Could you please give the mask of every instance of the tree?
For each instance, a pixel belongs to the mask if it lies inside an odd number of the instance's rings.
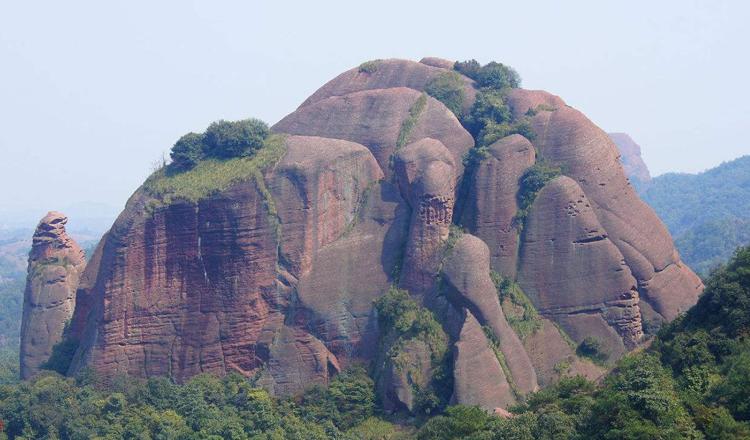
[[[207,129],[205,134],[204,153],[209,157],[224,159],[246,156],[249,156],[262,147],[266,138],[269,134],[269,130],[268,125],[264,122],[254,118],[237,121],[228,121],[222,120],[212,123]]]
[[[178,170],[187,170],[193,168],[204,156],[203,150],[204,146],[204,135],[191,132],[183,136],[176,142],[171,151],[170,155],[173,167]]]
[[[464,89],[465,85],[460,76],[455,72],[446,72],[435,77],[426,85],[425,90],[426,93],[442,102],[444,105],[456,115],[461,116],[464,99]]]
[[[518,88],[521,82],[520,77],[514,69],[501,63],[498,63],[493,61],[482,67],[477,74],[476,80],[479,86],[499,90],[507,88]]]

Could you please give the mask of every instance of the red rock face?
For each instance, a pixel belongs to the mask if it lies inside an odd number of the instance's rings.
[[[402,193],[408,201],[412,209],[412,214],[401,277],[400,286],[414,294],[424,295],[433,289],[441,261],[443,244],[449,235],[455,201],[456,166],[452,156],[446,147],[439,141],[428,137],[404,147],[396,156],[395,165],[398,180]]]
[[[699,278],[681,262],[668,231],[650,207],[640,200],[627,179],[619,162],[617,148],[606,134],[578,111],[566,105],[560,98],[546,92],[515,89],[508,93],[508,100],[516,116],[522,115],[529,109],[542,105],[555,110],[549,111],[539,111],[531,120],[534,131],[540,134],[534,142],[536,150],[544,159],[563,166],[566,174],[578,183],[590,201],[594,212],[609,237],[625,258],[626,263],[637,280],[642,299],[648,302],[661,317],[671,320],[694,304],[703,287]]]
[[[347,140],[364,145],[370,150],[378,162],[386,177],[390,177],[392,173],[390,162],[391,156],[396,152],[398,140],[404,123],[409,117],[409,113],[423,94],[415,90],[404,87],[358,91],[342,96],[334,96],[320,100],[302,107],[279,122],[272,129],[277,132],[299,135],[319,136]],[[405,141],[409,143],[428,137],[438,140],[450,151],[456,164],[461,164],[462,156],[472,147],[474,142],[471,136],[460,124],[453,113],[434,98],[428,97]]]
[[[587,336],[595,336],[609,348],[614,358],[621,356],[627,348],[634,348],[642,337],[641,317],[636,282],[617,247],[612,243],[598,220],[588,199],[576,182],[566,176],[560,176],[549,183],[540,191],[532,207],[523,235],[518,278],[520,285],[541,313],[558,321],[575,341],[580,342]]]
[[[108,235],[98,263],[90,267],[97,272],[95,285],[82,287],[80,313],[88,315],[75,330],[83,339],[73,371],[86,365],[109,374],[122,373],[147,377],[167,374],[181,381],[201,372],[221,374],[236,371],[249,376],[270,365],[260,381],[279,394],[291,394],[314,382],[323,383],[341,367],[334,351],[356,358],[360,341],[372,330],[370,296],[388,287],[390,270],[369,271],[373,285],[360,292],[352,279],[358,272],[347,272],[348,278],[329,276],[330,282],[311,275],[321,273],[333,259],[320,260],[341,244],[343,235],[361,240],[363,235],[373,234],[370,251],[384,245],[401,204],[382,200],[378,181],[383,175],[368,149],[350,142],[320,138],[288,137],[284,158],[265,178],[276,205],[281,226],[280,241],[262,193],[253,180],[243,181],[197,203],[179,202],[149,210],[145,207],[153,199],[142,191],[136,193]],[[350,296],[355,299],[336,311],[327,307],[336,297],[319,298],[319,288],[331,288],[324,292]],[[312,332],[308,329],[319,320],[323,322]],[[329,318],[344,315],[338,323]],[[342,333],[348,339],[337,345]],[[345,247],[340,259],[347,255]]]
[[[480,325],[469,310],[465,310],[466,317],[458,340],[454,346],[454,393],[452,399],[455,404],[477,405],[489,411],[493,410],[498,407],[505,408],[510,406],[517,401],[510,385],[495,354],[491,348],[485,334]]]
[[[328,83],[272,129],[286,135],[284,156],[257,176],[250,176],[193,202],[158,200],[140,188],[96,251],[78,287],[70,337],[81,342],[70,372],[89,366],[105,375],[124,373],[144,377],[167,375],[181,381],[201,372],[224,374],[235,371],[254,378],[277,395],[295,394],[312,384],[324,384],[337,372],[355,362],[371,363],[382,357],[373,302],[397,282],[440,318],[453,350],[454,402],[494,409],[509,405],[520,396],[574,373],[596,378],[603,369],[575,356],[575,344],[593,334],[614,359],[641,342],[643,320],[669,320],[694,303],[703,285],[680,261],[666,229],[628,184],[611,140],[585,117],[551,94],[517,89],[508,92],[508,101],[518,119],[531,107],[538,111],[529,119],[537,135],[531,142],[517,134],[497,141],[476,168],[465,173],[463,159],[475,142],[445,105],[422,93],[431,79],[450,71],[451,62],[426,58],[420,62],[385,60],[350,70]],[[561,166],[565,173],[538,192],[522,231],[515,225],[520,176],[540,158]],[[529,334],[516,333],[511,304],[501,303],[490,271],[518,281],[539,313],[539,326]],[[391,370],[382,372],[382,400],[409,409],[415,404],[410,379]],[[406,346],[416,369],[429,363],[426,346]],[[505,364],[498,359],[485,332],[494,336]],[[451,237],[451,225],[458,223],[470,232]],[[474,97],[473,82],[466,77],[467,97]]]
[[[20,372],[23,379],[30,378],[39,371],[41,365],[49,359],[54,345],[61,341],[64,329],[73,314],[75,305],[75,292],[82,272],[86,264],[84,254],[78,244],[67,235],[65,228],[68,218],[59,212],[49,212],[39,223],[34,234],[28,262],[28,274],[24,298],[20,354]]]
[[[490,250],[492,269],[506,277],[515,278],[517,267],[518,239],[519,232],[513,220],[518,210],[516,198],[519,188],[519,180],[525,171],[535,163],[535,150],[531,143],[521,135],[511,135],[496,142],[489,147],[489,156],[478,165],[473,176],[470,176],[470,185],[463,201],[465,207],[462,217],[462,224],[487,244]]]

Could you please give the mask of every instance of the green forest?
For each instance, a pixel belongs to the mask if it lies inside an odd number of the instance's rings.
[[[409,418],[396,414],[384,414],[376,397],[375,386],[364,366],[352,368],[336,376],[327,388],[315,387],[294,398],[274,399],[249,379],[236,375],[218,378],[202,374],[179,386],[165,378],[139,379],[122,377],[103,385],[91,371],[69,379],[50,372],[26,382],[0,384],[0,418],[4,427],[0,439],[450,439],[712,439],[747,439],[750,432],[750,248],[742,248],[726,265],[713,272],[697,305],[660,331],[647,349],[626,355],[600,383],[592,383],[581,377],[570,377],[529,397],[512,409],[510,419],[491,415],[477,407],[450,406],[441,413]]]
[[[684,261],[695,271],[704,277],[715,267],[729,258],[738,246],[750,244],[750,156],[744,156],[699,174],[668,173],[657,177],[641,188],[640,195],[656,212],[660,218],[667,226]]]

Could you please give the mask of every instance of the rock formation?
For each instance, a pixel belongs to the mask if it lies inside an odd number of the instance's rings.
[[[621,156],[620,158],[625,174],[638,189],[648,184],[651,180],[651,176],[648,168],[641,156],[641,148],[627,133],[607,133],[618,148]]]
[[[64,330],[73,315],[75,304],[75,293],[86,262],[83,252],[76,242],[69,237],[65,229],[68,218],[59,212],[49,212],[40,222],[35,231],[28,262],[28,274],[24,296],[23,315],[21,334],[20,361],[21,378],[27,379],[37,373],[43,363],[49,359],[54,346],[62,340]]]
[[[155,190],[171,177],[159,171],[137,190],[90,260],[78,289],[75,311],[67,337],[80,343],[68,373],[91,367],[106,377],[121,373],[144,377],[164,375],[182,381],[196,374],[240,372],[281,396],[298,393],[310,384],[326,384],[331,376],[355,363],[375,365],[386,329],[381,329],[373,303],[393,287],[404,289],[436,318],[449,345],[443,368],[453,380],[453,391],[443,399],[493,409],[506,407],[524,395],[572,373],[596,378],[604,368],[576,355],[576,346],[593,336],[612,360],[642,343],[644,322],[668,321],[694,303],[703,286],[698,278],[681,263],[665,227],[630,187],[611,139],[580,113],[549,93],[512,88],[504,95],[515,119],[525,121],[537,136],[510,135],[480,149],[454,112],[424,91],[439,75],[456,75],[449,61],[426,57],[420,62],[387,59],[366,63],[334,78],[271,129],[282,147],[278,156],[257,163],[229,183],[189,198],[176,190]],[[418,339],[401,347],[415,365],[375,371],[384,401],[393,402],[393,409],[415,410],[417,389],[429,383],[436,359]],[[518,198],[524,173],[540,161],[559,167],[563,173],[540,190],[520,223]],[[473,80],[461,76],[462,109],[470,108],[477,94]]]

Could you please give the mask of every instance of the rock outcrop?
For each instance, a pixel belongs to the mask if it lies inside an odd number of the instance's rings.
[[[636,187],[638,189],[648,184],[651,180],[651,176],[648,168],[641,156],[641,148],[627,133],[607,133],[618,148],[621,156],[620,159],[626,175]]]
[[[68,218],[60,212],[49,212],[39,223],[34,234],[28,262],[28,274],[24,296],[23,317],[21,333],[20,362],[20,372],[23,379],[29,378],[38,372],[41,365],[49,359],[54,346],[62,340],[63,332],[73,315],[75,306],[75,295],[81,274],[86,264],[84,253],[75,241],[68,236],[65,229]]]
[[[171,176],[158,171],[135,194],[96,250],[81,279],[68,337],[79,344],[68,373],[91,367],[106,378],[121,373],[142,377],[169,376],[181,382],[196,374],[240,372],[278,395],[296,394],[357,363],[375,365],[381,399],[393,410],[416,411],[418,390],[432,389],[434,371],[453,380],[453,391],[439,398],[493,410],[506,407],[526,394],[572,373],[596,378],[604,369],[576,355],[576,346],[593,335],[612,360],[642,343],[644,322],[668,321],[694,303],[703,285],[680,260],[665,227],[630,187],[610,138],[581,114],[547,92],[512,89],[505,96],[516,121],[526,121],[537,136],[510,135],[480,149],[452,111],[425,92],[433,79],[455,74],[449,61],[426,57],[423,61],[387,60],[366,63],[334,78],[271,129],[283,149],[250,166],[230,182],[188,197],[165,184]],[[384,362],[384,337],[391,329],[381,329],[373,303],[395,286],[405,291],[440,322],[440,356],[421,339],[409,339],[400,347],[400,363]],[[564,174],[545,184],[521,218],[517,199],[524,173],[541,161],[559,167]],[[468,110],[477,95],[473,80],[461,76],[463,108]],[[190,182],[211,182],[196,173]]]

